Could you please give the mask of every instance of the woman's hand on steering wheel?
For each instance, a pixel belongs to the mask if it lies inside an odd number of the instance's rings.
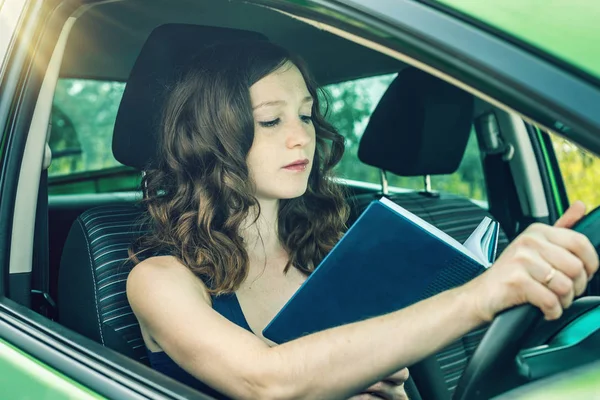
[[[349,400],[372,400],[376,399],[397,400],[407,400],[408,398],[404,388],[404,384],[409,376],[409,372],[407,368],[404,368],[391,376],[373,385],[362,392],[350,398]]]
[[[570,306],[574,298],[582,294],[585,290],[588,282],[599,267],[598,255],[592,244],[584,235],[569,229],[585,215],[585,204],[576,201],[553,226],[537,223],[532,224],[510,244],[488,271],[467,284],[465,288],[472,291],[477,313],[483,321],[491,321],[495,315],[506,309],[526,303],[531,303],[542,311],[547,320],[559,319],[564,309]]]

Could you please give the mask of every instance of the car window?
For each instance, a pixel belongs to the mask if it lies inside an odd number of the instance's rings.
[[[329,97],[329,107],[327,118],[346,138],[346,151],[342,160],[337,168],[337,176],[344,179],[377,184],[381,182],[379,169],[359,162],[357,155],[360,139],[372,113],[380,99],[397,74],[388,74],[329,85],[324,87]],[[431,177],[432,189],[461,195],[472,199],[486,201],[485,181],[478,143],[474,129],[472,129],[466,152],[457,172],[450,175],[436,175]],[[390,186],[395,187],[418,190],[424,189],[423,177],[401,177],[388,173],[387,178]]]
[[[600,205],[600,191],[597,190],[600,186],[600,157],[597,156],[579,147],[573,143],[554,134],[550,134],[551,139],[567,194],[570,203],[580,199],[586,204],[588,211]]]
[[[52,124],[49,144],[52,151],[52,163],[49,169],[49,176],[54,179],[54,192],[57,188],[58,178],[79,175],[84,172],[107,171],[115,167],[122,166],[112,155],[111,142],[113,129],[119,105],[125,86],[123,82],[82,79],[60,79],[57,85],[52,111]],[[329,100],[328,120],[346,137],[346,152],[336,171],[339,177],[356,181],[380,184],[380,173],[378,169],[359,162],[357,155],[360,138],[376,105],[396,74],[388,74],[329,85],[324,88],[328,94]],[[476,136],[473,130],[463,160],[457,172],[450,175],[431,176],[433,190],[454,193],[477,200],[486,200],[485,184]],[[423,177],[402,177],[388,174],[389,186],[419,190],[424,188]],[[78,185],[60,192],[93,192],[96,185],[82,185],[82,181],[89,183],[93,180],[87,175],[77,179]]]
[[[62,176],[91,171],[98,171],[122,165],[113,157],[111,146],[113,129],[120,101],[126,84],[121,82],[80,79],[60,79],[57,84],[52,108],[51,125],[49,144],[52,151],[52,162],[48,171],[50,177]]]

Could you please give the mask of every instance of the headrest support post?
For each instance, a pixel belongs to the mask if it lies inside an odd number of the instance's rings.
[[[388,196],[389,192],[388,182],[386,172],[385,170],[381,169],[380,172],[381,181],[382,189],[382,193],[384,196]]]
[[[142,187],[143,199],[147,199],[149,194],[148,191],[147,181],[144,179],[146,176],[146,171],[142,170],[141,173],[143,185]]]
[[[425,192],[430,193],[432,192],[431,180],[431,176],[429,175],[425,175],[424,178],[424,188]]]
[[[514,148],[511,143],[505,142],[501,134],[497,116],[493,111],[490,111],[478,117],[475,122],[475,128],[480,140],[480,146],[485,154],[491,155],[498,154],[502,154],[503,161],[510,161],[514,154]]]

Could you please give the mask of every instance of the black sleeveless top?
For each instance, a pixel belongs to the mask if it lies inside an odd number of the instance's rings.
[[[228,399],[228,398],[197,379],[184,370],[177,364],[163,351],[157,352],[153,352],[147,350],[149,361],[152,368],[176,380],[196,389],[217,399]],[[212,305],[214,310],[235,324],[251,332],[252,332],[244,316],[240,305],[235,293],[231,293],[212,297]]]

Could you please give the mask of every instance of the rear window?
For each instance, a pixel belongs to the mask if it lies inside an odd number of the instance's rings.
[[[49,144],[52,151],[52,162],[48,172],[50,177],[64,176],[83,172],[98,171],[123,165],[113,158],[111,146],[113,129],[120,101],[126,84],[122,82],[75,79],[60,79],[56,88],[52,109],[51,130]]]

